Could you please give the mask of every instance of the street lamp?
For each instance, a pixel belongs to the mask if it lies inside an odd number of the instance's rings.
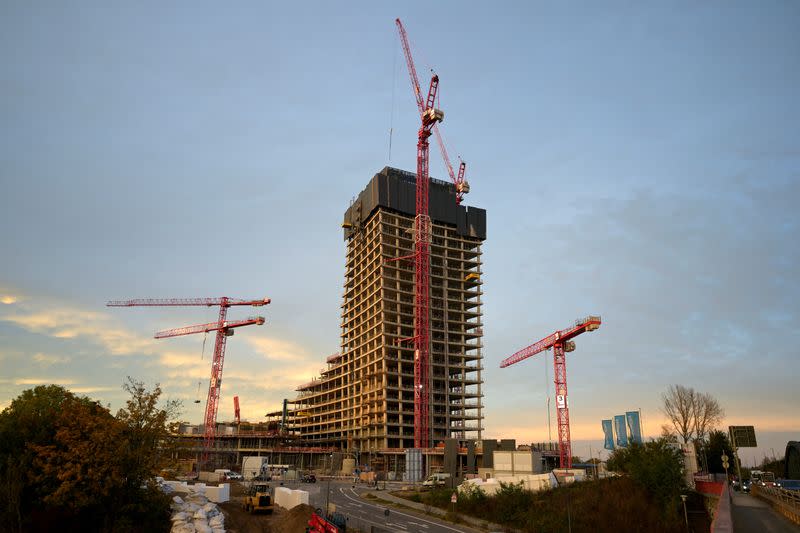
[[[680,497],[683,503],[685,522],[687,532],[689,531],[688,518],[687,508],[686,505],[687,495],[681,494]]]

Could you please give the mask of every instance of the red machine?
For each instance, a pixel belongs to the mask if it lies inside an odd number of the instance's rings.
[[[567,329],[558,331],[531,345],[519,351],[502,361],[499,367],[504,368],[521,361],[548,349],[553,349],[554,367],[554,380],[556,397],[560,462],[560,468],[571,468],[572,462],[566,371],[565,352],[575,351],[575,343],[572,339],[584,332],[590,332],[600,328],[601,318],[597,316],[590,316],[583,319],[577,320],[573,326]]]
[[[220,306],[218,321],[209,323],[162,331],[155,334],[155,338],[164,338],[205,332],[216,331],[216,336],[214,354],[212,361],[211,374],[205,414],[205,425],[203,462],[206,462],[215,437],[217,412],[220,395],[226,341],[228,336],[232,336],[235,328],[250,325],[261,325],[265,323],[264,317],[252,317],[244,320],[227,322],[226,318],[228,308],[232,306],[249,306],[258,307],[266,305],[272,301],[268,298],[257,300],[243,300],[224,297],[219,298],[167,299],[139,299],[107,302],[108,307],[161,306]]]

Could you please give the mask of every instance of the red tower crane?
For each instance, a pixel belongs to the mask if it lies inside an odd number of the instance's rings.
[[[155,338],[164,338],[205,332],[216,331],[215,349],[212,361],[210,382],[205,413],[203,463],[207,460],[208,453],[212,446],[215,436],[217,414],[222,378],[226,340],[228,336],[232,336],[235,328],[250,325],[262,325],[266,320],[262,317],[253,317],[243,320],[230,322],[226,320],[228,308],[232,306],[249,306],[258,307],[266,305],[272,301],[268,298],[253,300],[244,300],[225,297],[215,298],[168,299],[138,299],[118,301],[109,301],[106,306],[113,307],[158,306],[220,306],[218,321],[210,323],[162,331],[155,334]]]
[[[434,124],[443,120],[443,111],[433,108],[439,81],[438,76],[432,75],[425,109],[421,116],[421,125],[418,133],[417,154],[416,213],[414,225],[415,249],[415,348],[414,361],[415,387],[414,392],[415,448],[428,448],[430,436],[429,401],[430,394],[429,379],[429,336],[430,332],[429,319],[429,277],[431,222],[429,214],[429,138]]]
[[[600,328],[601,318],[597,316],[590,316],[576,321],[574,325],[566,329],[558,331],[519,351],[502,361],[499,367],[504,368],[552,348],[554,363],[554,380],[556,396],[559,444],[560,468],[572,468],[572,458],[567,387],[565,352],[575,351],[575,343],[572,339],[584,332],[590,332]]]
[[[465,169],[466,165],[464,161],[460,161],[458,173],[455,173],[452,165],[438,126],[434,124],[432,129],[440,149],[446,168],[451,180],[454,184],[456,189],[456,203],[460,205],[463,199],[464,194],[469,193],[469,185],[465,178]],[[396,22],[408,69],[412,87],[420,114],[424,113],[426,108],[426,103],[423,98],[407,34],[401,20],[397,17]]]

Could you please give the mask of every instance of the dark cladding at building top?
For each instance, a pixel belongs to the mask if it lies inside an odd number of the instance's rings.
[[[412,217],[416,214],[416,174],[390,167],[385,167],[376,174],[345,213],[343,226],[345,239],[349,238],[372,213],[377,207],[384,207]],[[486,240],[486,210],[457,204],[455,200],[455,187],[452,183],[431,179],[429,194],[429,215],[434,223],[446,224],[455,227],[459,235]]]

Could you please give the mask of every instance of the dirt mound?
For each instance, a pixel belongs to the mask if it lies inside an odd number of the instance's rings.
[[[308,523],[314,510],[312,506],[305,504],[300,504],[287,511],[281,513],[273,524],[274,531],[284,533],[305,533]]]

